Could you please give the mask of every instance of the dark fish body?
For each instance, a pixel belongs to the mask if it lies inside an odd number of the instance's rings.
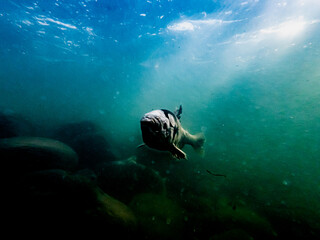
[[[206,170],[208,173],[214,176],[219,177],[226,177],[224,178],[228,177],[224,174],[220,174],[211,172],[210,170]]]
[[[155,110],[145,114],[140,121],[143,141],[148,146],[155,149],[163,151],[168,151],[172,153],[175,157],[179,158],[186,159],[186,154],[180,149],[186,144],[192,145],[196,150],[202,148],[205,140],[202,134],[192,135],[182,127],[179,119],[182,112],[182,106],[174,113],[170,111],[165,109]]]

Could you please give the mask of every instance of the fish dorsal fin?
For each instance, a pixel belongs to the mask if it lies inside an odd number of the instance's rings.
[[[182,110],[182,105],[180,105],[178,109],[177,107],[175,111],[174,112],[174,113],[177,117],[179,120],[181,118]]]

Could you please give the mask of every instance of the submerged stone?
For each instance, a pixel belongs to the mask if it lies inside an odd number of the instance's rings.
[[[77,153],[79,157],[79,163],[80,167],[87,168],[87,167],[91,168],[100,163],[105,162],[111,161],[115,160],[115,157],[111,150],[111,146],[110,145],[106,134],[100,127],[93,123],[88,121],[82,121],[84,122],[66,124],[57,129],[56,134],[55,132],[54,137],[63,142],[71,146]]]
[[[177,204],[172,200],[163,195],[155,194],[148,194],[139,194],[135,196],[129,205],[136,215],[138,219],[141,228],[144,234],[145,239],[185,239],[185,234],[183,230],[184,226],[185,219],[184,214],[184,210]]]
[[[137,222],[136,218],[134,214],[130,208],[123,203],[116,199],[103,192],[100,188],[96,188],[97,199],[99,205],[98,210],[101,214],[106,215],[109,219],[109,221],[111,221],[116,224],[120,224],[124,226],[129,228],[133,228],[136,226]]]
[[[10,113],[11,114],[4,113],[0,113],[0,138],[7,138],[21,136],[28,136],[32,135],[35,131],[34,127],[33,126],[27,119],[22,116],[16,114]]]
[[[275,232],[273,227],[270,222],[266,218],[262,216],[257,212],[256,212],[244,205],[240,205],[236,207],[234,204],[230,204],[230,200],[226,198],[222,198],[218,200],[216,208],[215,216],[218,221],[228,228],[240,227],[246,232],[251,235],[255,238],[259,239],[263,237],[268,239],[272,239],[276,237],[277,233]]]
[[[72,169],[76,167],[78,163],[78,158],[76,153],[70,147],[63,143],[56,140],[46,138],[32,137],[15,137],[13,138],[0,139],[0,154],[1,164],[4,169],[14,170],[18,172],[25,171],[33,171],[47,169],[52,169],[56,168],[61,169]]]
[[[99,232],[101,233],[106,231],[122,235],[124,230],[134,230],[136,223],[136,218],[130,208],[123,203],[106,194],[89,179],[79,175],[73,175],[63,170],[56,169],[33,172],[25,175],[21,183],[10,196],[12,198],[9,207],[10,215],[16,220],[14,223],[16,227],[22,226],[32,228],[35,226],[44,228],[56,232],[68,231],[72,232],[76,235],[86,231],[90,232],[93,234]]]
[[[129,160],[117,161],[103,164],[96,168],[98,179],[99,184],[104,191],[117,198],[125,202],[129,202],[135,194],[144,193],[156,193],[160,194],[165,192],[165,188],[164,181],[158,173],[152,169],[145,166],[141,164],[136,163],[133,159],[127,159]]]
[[[245,231],[241,229],[232,229],[219,234],[214,235],[212,238],[209,239],[213,240],[253,240],[254,238]]]

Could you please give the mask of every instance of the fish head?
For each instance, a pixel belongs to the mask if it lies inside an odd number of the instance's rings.
[[[157,110],[147,113],[141,118],[140,122],[143,140],[147,146],[160,150],[166,150],[167,147],[169,143],[170,133],[170,123],[168,119],[161,110]]]

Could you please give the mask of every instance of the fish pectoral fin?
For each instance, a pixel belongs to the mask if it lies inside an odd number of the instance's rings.
[[[173,156],[179,159],[183,159],[187,160],[187,155],[180,149],[176,146],[174,145],[173,144],[169,151],[171,152]]]
[[[140,148],[144,146],[147,146],[145,145],[147,144],[143,143],[139,145],[135,148]]]

